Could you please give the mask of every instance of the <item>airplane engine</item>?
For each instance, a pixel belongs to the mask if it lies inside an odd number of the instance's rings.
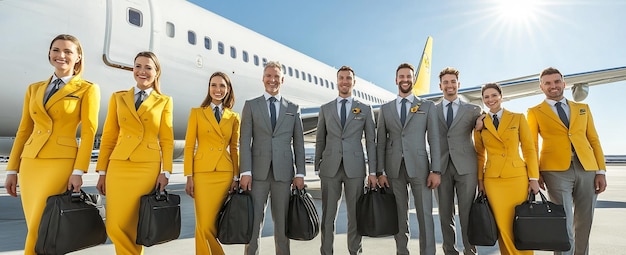
[[[589,88],[588,84],[574,84],[572,88],[572,95],[574,100],[578,102],[583,101],[588,96],[589,92]]]

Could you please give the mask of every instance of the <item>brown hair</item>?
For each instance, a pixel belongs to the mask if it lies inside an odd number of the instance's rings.
[[[408,69],[412,70],[413,74],[415,74],[415,70],[414,66],[408,63],[404,63],[400,64],[396,70],[396,77],[398,72],[401,69],[406,68],[410,68]]]
[[[161,68],[160,63],[158,59],[154,53],[149,51],[142,51],[144,52],[139,52],[134,59],[135,60],[139,57],[145,57],[150,59],[154,62],[156,71],[156,76],[154,81],[153,88],[157,93],[162,94],[160,88],[160,84]]]
[[[233,89],[230,78],[229,77],[226,73],[221,72],[217,72],[213,73],[209,79],[209,87],[210,85],[210,80],[215,77],[220,77],[224,79],[228,88],[226,96],[222,99],[222,103],[224,107],[228,108],[232,108],[233,107],[235,102],[235,98]],[[202,101],[201,107],[209,107],[212,100],[212,98],[210,94],[210,88],[209,90],[206,97],[203,102]]]
[[[483,95],[485,90],[491,88],[496,89],[501,96],[502,94],[501,86],[496,83],[487,83],[481,87],[481,95]]]
[[[559,74],[563,79],[563,76],[561,72],[557,69],[552,67],[549,67],[541,71],[540,76],[540,80],[543,76],[547,75],[556,74]]]
[[[74,71],[73,75],[81,75],[83,70],[83,67],[84,59],[82,47],[79,40],[75,37],[71,35],[65,34],[59,34],[61,35],[57,35],[51,42],[50,45],[49,50],[51,50],[53,43],[58,40],[63,40],[70,41],[76,45],[78,55],[80,56],[80,60],[75,63],[73,72]],[[50,63],[50,53],[48,53],[48,59]]]
[[[445,67],[439,74],[439,78],[441,82],[442,77],[447,74],[451,74],[456,76],[456,77],[458,81],[459,75],[459,71],[456,69],[452,67]]]
[[[278,68],[282,77],[282,65],[277,61],[270,61],[265,64],[264,71],[264,73],[267,68]]]
[[[337,74],[338,75],[340,71],[350,71],[354,77],[355,75],[355,73],[351,67],[347,66],[342,66],[342,67],[338,69]]]

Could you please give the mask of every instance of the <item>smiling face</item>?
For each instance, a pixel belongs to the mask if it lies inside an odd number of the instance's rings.
[[[351,71],[347,70],[342,70],[337,73],[337,82],[339,94],[340,97],[347,98],[351,96],[353,87],[354,87],[356,81],[355,80],[354,75]]]
[[[443,93],[445,98],[449,101],[454,101],[457,97],[458,89],[460,86],[460,82],[458,81],[458,77],[455,76],[457,75],[451,74],[446,74],[440,77],[440,88]]]
[[[142,90],[144,90],[153,86],[157,73],[156,67],[154,62],[150,58],[142,56],[138,56],[135,60],[133,71],[134,77],[137,83],[137,87]]]
[[[210,80],[209,87],[209,92],[211,99],[212,103],[216,105],[219,105],[229,92],[229,88],[226,81],[223,77],[219,76],[215,76]]]
[[[546,96],[546,98],[551,100],[560,101],[564,97],[563,95],[566,84],[562,77],[560,73],[549,74],[545,75],[540,78],[540,87]]]
[[[491,113],[496,113],[501,110],[502,96],[501,94],[497,89],[493,88],[488,88],[484,90],[483,91],[482,96],[483,102],[490,110]]]
[[[401,68],[397,70],[396,77],[396,83],[398,86],[399,90],[399,94],[401,97],[405,97],[409,95],[412,91],[413,87],[414,76],[413,72],[414,71],[409,68]]]
[[[269,94],[273,96],[277,95],[279,93],[280,87],[284,80],[284,78],[281,71],[278,67],[268,66],[267,66],[264,71],[263,80],[265,91]]]
[[[58,77],[64,77],[74,75],[74,69],[76,64],[81,60],[82,56],[79,52],[76,44],[69,40],[57,39],[52,44],[49,51],[49,60],[51,65],[55,67],[55,75]]]

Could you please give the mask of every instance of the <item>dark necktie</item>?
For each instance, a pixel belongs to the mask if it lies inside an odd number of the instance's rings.
[[[565,126],[569,128],[569,121],[565,112],[562,106],[561,105],[562,103],[560,102],[558,102],[555,104],[559,117]]]
[[[446,120],[447,126],[449,129],[453,121],[453,115],[452,102],[451,102],[447,104],[447,118]]]
[[[343,127],[345,126],[346,118],[346,105],[347,99],[342,99],[341,102],[341,126]]]
[[[51,90],[47,96],[44,101],[44,106],[50,98],[59,90],[60,85],[62,82],[62,80],[60,79],[56,79],[53,83],[52,82],[53,86]]]
[[[406,119],[407,112],[406,111],[406,104],[408,100],[405,98],[404,97],[401,101],[401,105],[400,118],[402,126],[404,127]]]
[[[220,111],[219,106],[215,106],[214,111],[215,118],[218,123],[221,121]]]
[[[493,114],[493,123],[497,131],[499,124],[499,120],[497,114]]]
[[[137,99],[135,103],[135,107],[137,111],[138,109],[142,103],[144,99],[144,97],[146,93],[146,92],[142,90],[137,94],[139,94]]]
[[[278,100],[274,97],[270,97],[269,99],[270,103],[269,105],[270,113],[270,117],[272,128],[272,130],[274,130],[276,125],[276,108],[274,103]]]

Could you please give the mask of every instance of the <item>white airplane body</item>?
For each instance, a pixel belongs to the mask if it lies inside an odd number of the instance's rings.
[[[36,1],[14,0],[0,0],[0,61],[3,65],[2,72],[0,110],[0,155],[9,155],[15,134],[19,124],[25,91],[29,84],[49,78],[54,70],[46,61],[50,42],[57,34],[72,34],[82,42],[85,65],[84,79],[99,84],[102,96],[101,101],[99,137],[106,114],[109,98],[114,91],[127,90],[136,85],[131,72],[135,55],[141,51],[154,51],[159,58],[162,69],[161,85],[163,93],[172,96],[174,102],[175,156],[179,157],[182,153],[188,115],[191,107],[198,107],[206,95],[210,75],[216,71],[225,72],[231,77],[236,101],[234,110],[240,112],[244,101],[263,94],[262,76],[264,63],[271,60],[278,60],[284,65],[285,81],[281,88],[281,94],[301,106],[305,131],[315,131],[319,106],[337,97],[336,78],[336,68],[330,66],[193,4],[183,0],[40,0]],[[582,89],[573,91],[577,100],[588,92],[587,86],[612,82],[626,79],[626,66],[574,75],[575,81],[566,76],[568,84]],[[376,106],[395,98],[395,94],[357,77],[353,96],[362,101]],[[515,98],[539,93],[536,76],[502,82],[506,97]],[[462,96],[473,102],[480,102],[480,86],[459,90]],[[439,100],[441,93],[421,95],[425,99]],[[270,19],[260,22],[275,22]]]

